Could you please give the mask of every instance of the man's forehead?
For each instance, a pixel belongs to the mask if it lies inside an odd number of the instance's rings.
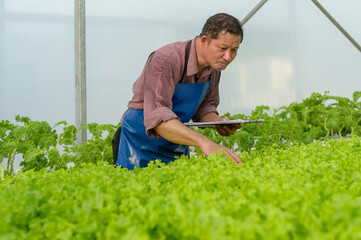
[[[219,33],[217,38],[215,39],[210,39],[212,40],[216,40],[215,42],[223,44],[228,44],[238,42],[240,44],[242,40],[241,37],[241,35],[231,33],[223,31]]]

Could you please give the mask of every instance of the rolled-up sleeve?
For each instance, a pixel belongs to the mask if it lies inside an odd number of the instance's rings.
[[[217,108],[219,104],[219,87],[220,75],[220,71],[214,71],[213,70],[212,75],[211,83],[209,91],[206,95],[195,115],[193,117],[193,121],[195,122],[199,122],[202,117],[211,112],[213,112],[219,115]]]
[[[161,123],[173,119],[178,119],[178,117],[172,110],[172,99],[176,84],[177,84],[175,79],[178,79],[180,74],[178,69],[173,66],[181,66],[181,61],[179,57],[172,54],[166,57],[157,55],[155,54],[149,62],[145,78],[146,79],[144,89],[144,123],[147,135],[150,137],[160,137],[154,130],[154,128]]]

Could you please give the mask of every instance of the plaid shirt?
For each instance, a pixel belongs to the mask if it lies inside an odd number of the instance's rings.
[[[133,96],[131,100],[128,104],[129,108],[144,110],[144,123],[148,137],[160,137],[153,129],[162,122],[173,119],[178,119],[177,115],[172,110],[172,97],[175,89],[183,73],[185,61],[185,52],[187,41],[182,42],[177,42],[169,44],[151,53],[140,76],[133,85]],[[200,75],[198,72],[195,45],[195,41],[197,37],[195,37],[192,42],[188,62],[187,71],[182,82],[187,83],[199,83],[209,81],[209,76],[212,72],[210,89],[197,112],[192,119],[197,122],[206,114],[212,112],[218,113],[216,109],[219,103],[219,90],[220,72],[210,67],[204,68]]]

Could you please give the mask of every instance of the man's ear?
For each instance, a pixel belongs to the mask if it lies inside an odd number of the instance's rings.
[[[209,43],[209,39],[206,35],[202,35],[204,36],[200,37],[200,42],[202,47],[204,47]]]

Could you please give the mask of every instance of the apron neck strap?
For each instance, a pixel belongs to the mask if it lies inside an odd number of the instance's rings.
[[[186,47],[185,58],[185,64],[182,76],[179,82],[182,82],[187,70],[187,67],[189,55],[191,46],[192,40],[188,42]]]

